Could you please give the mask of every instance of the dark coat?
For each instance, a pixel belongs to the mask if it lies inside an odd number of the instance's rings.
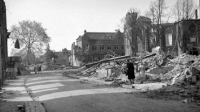
[[[125,75],[128,75],[128,79],[134,79],[135,78],[134,67],[133,63],[128,62],[127,65],[127,74]]]

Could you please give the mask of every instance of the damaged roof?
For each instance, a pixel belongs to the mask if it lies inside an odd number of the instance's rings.
[[[114,37],[115,33],[107,32],[87,32],[83,35],[85,36],[85,34],[88,38],[89,36],[89,39],[96,40],[109,40],[114,38],[115,36]]]
[[[78,37],[77,40],[79,40],[83,38],[84,37],[86,37],[92,40],[111,40],[119,38],[124,34],[120,32],[121,33],[117,32],[87,32],[85,31],[83,35]]]

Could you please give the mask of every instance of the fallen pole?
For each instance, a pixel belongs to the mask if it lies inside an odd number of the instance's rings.
[[[148,55],[141,58],[128,56],[121,56],[107,59],[105,59],[91,63],[85,64],[86,67],[90,67],[97,64],[102,63],[103,63],[115,60],[126,59],[132,59],[139,60],[143,59],[154,56],[157,54],[155,53]]]
[[[130,56],[119,56],[121,57],[117,57],[106,59],[105,59],[91,63],[86,64],[85,66],[88,67],[95,65],[99,63],[103,63],[115,60],[126,59],[126,58],[130,58]]]

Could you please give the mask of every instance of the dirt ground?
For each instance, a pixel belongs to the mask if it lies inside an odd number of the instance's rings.
[[[24,105],[24,102],[8,102],[1,99],[0,100],[0,112],[25,112],[20,110],[17,108],[17,105]]]
[[[181,102],[185,104],[191,105],[195,107],[200,109],[200,101],[197,101],[193,100],[193,101],[190,99],[181,97],[181,96],[175,93],[168,92],[164,91],[166,92],[147,91],[148,92],[137,92],[133,94],[137,97],[152,99],[157,100],[169,101],[172,100]]]

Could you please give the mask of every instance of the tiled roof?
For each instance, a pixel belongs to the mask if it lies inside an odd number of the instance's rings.
[[[86,36],[90,39],[95,40],[110,40],[114,38],[116,33],[117,32],[87,32],[82,36]]]

